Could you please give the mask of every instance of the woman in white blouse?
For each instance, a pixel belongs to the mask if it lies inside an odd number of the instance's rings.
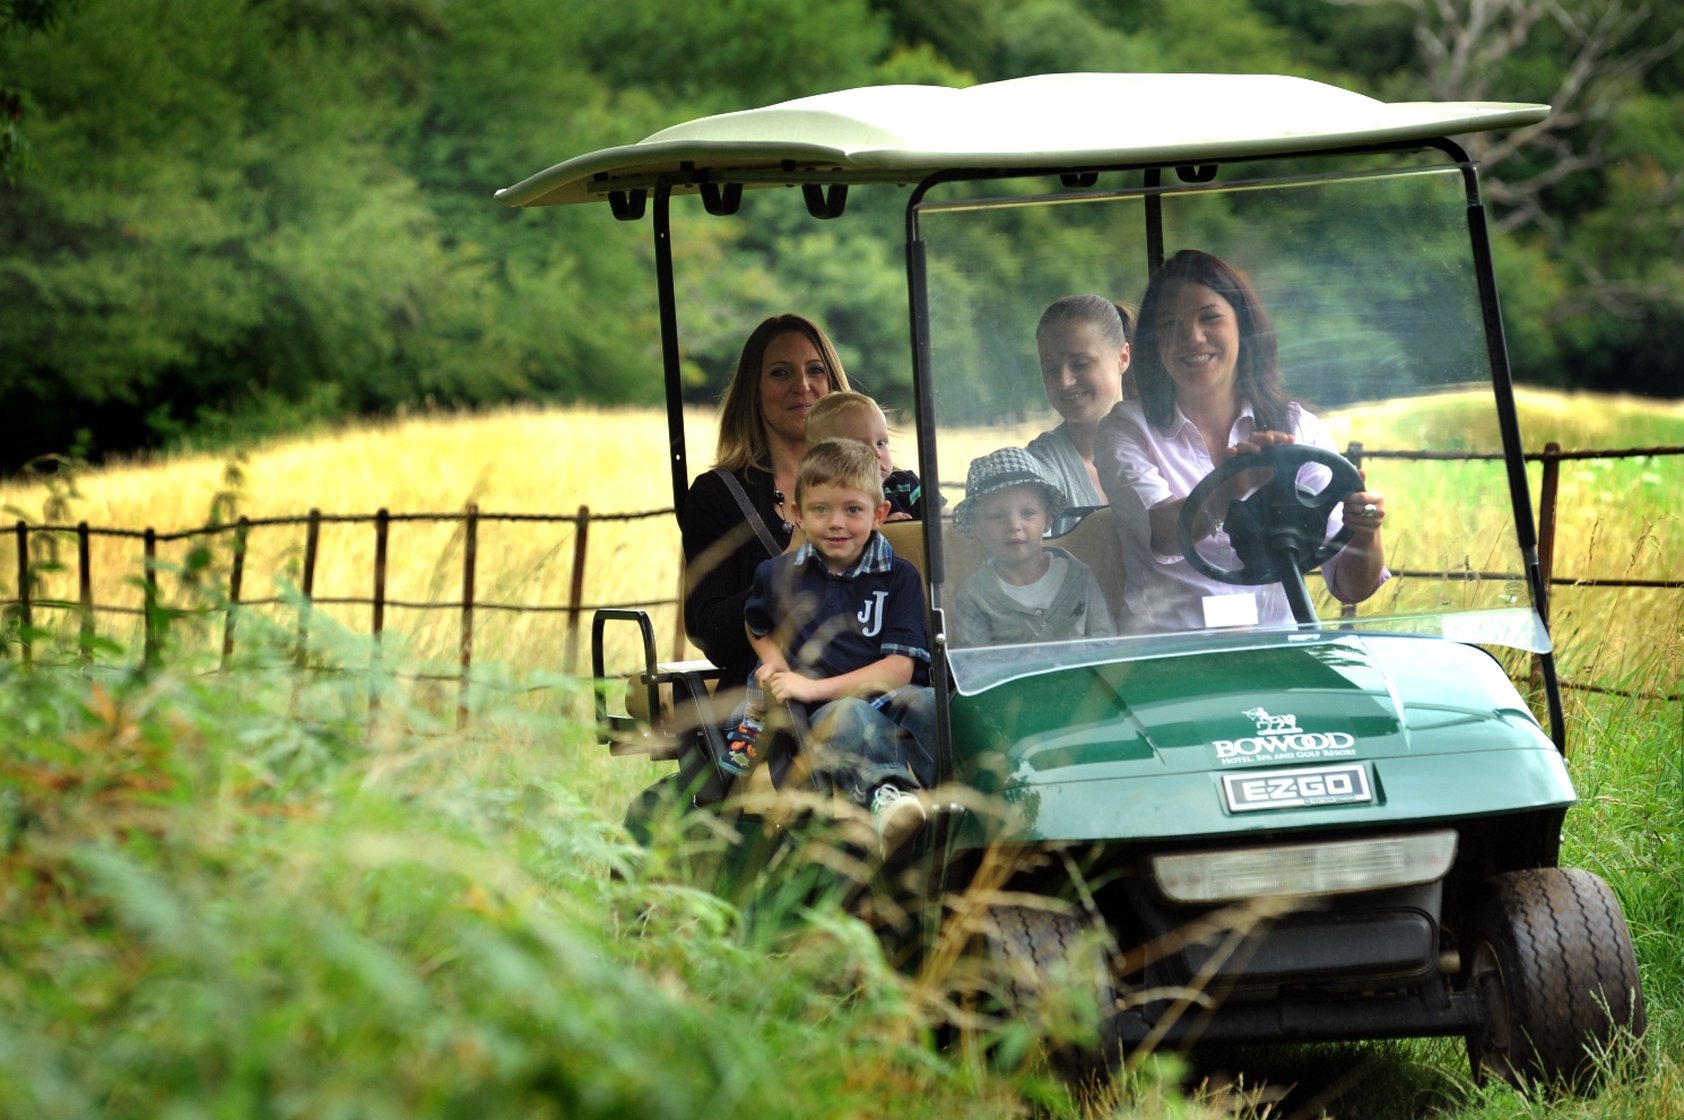
[[[1246,277],[1218,257],[1194,249],[1170,257],[1153,277],[1141,304],[1133,372],[1140,399],[1119,402],[1098,426],[1094,459],[1103,490],[1115,510],[1125,565],[1125,609],[1118,626],[1125,632],[1147,632],[1235,624],[1290,625],[1292,616],[1280,583],[1249,587],[1220,582],[1195,571],[1180,551],[1176,526],[1188,494],[1214,469],[1236,456],[1276,444],[1300,442],[1335,451],[1324,425],[1283,390],[1273,325]],[[1349,603],[1368,598],[1387,576],[1380,530],[1385,514],[1384,497],[1364,489],[1346,496],[1330,523],[1331,531],[1347,525],[1353,532],[1345,547],[1323,565],[1323,578],[1334,597]],[[1229,503],[1250,493],[1267,479],[1267,471],[1247,470],[1217,488],[1194,517],[1194,541],[1210,541],[1200,553],[1220,568],[1240,568],[1222,525]],[[1328,468],[1309,465],[1299,478],[1313,487],[1325,484]]]

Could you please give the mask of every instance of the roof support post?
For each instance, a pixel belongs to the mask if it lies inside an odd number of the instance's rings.
[[[923,478],[932,480],[930,493],[935,493],[934,480],[940,478],[934,435],[934,398],[929,371],[932,362],[925,245],[918,228],[918,206],[931,182],[927,181],[914,191],[906,210],[906,260],[915,393],[915,424],[918,435],[918,464]],[[924,522],[923,534],[934,629],[930,679],[937,696],[946,696],[949,688],[947,658],[942,655],[946,640],[944,615],[941,609],[945,576],[941,518],[932,516]],[[955,770],[948,704],[937,704],[935,758],[938,783],[950,779]],[[939,497],[932,508],[939,509]]]
[[[1155,274],[1162,265],[1164,258],[1162,199],[1157,189],[1161,186],[1161,170],[1155,166],[1143,169],[1144,185],[1148,189],[1144,199],[1144,210],[1146,226],[1145,235],[1146,239],[1148,276]]]
[[[655,188],[653,203],[654,250],[669,438],[669,455],[675,512],[681,519],[688,483],[683,421],[683,403],[670,221],[670,185],[663,180]]]
[[[1485,210],[1479,194],[1477,170],[1457,146],[1443,140],[1442,146],[1460,156],[1468,194],[1467,220],[1483,318],[1500,432],[1503,443],[1516,531],[1532,603],[1548,626],[1548,586],[1541,568],[1537,534],[1532,507],[1506,344]],[[1539,654],[1537,660],[1542,680],[1552,739],[1563,755],[1567,751],[1565,720],[1553,652]]]

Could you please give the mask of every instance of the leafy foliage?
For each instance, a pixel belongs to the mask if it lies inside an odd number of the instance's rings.
[[[581,729],[558,718],[518,725],[484,712],[493,735],[440,737],[429,715],[392,692],[371,726],[354,716],[345,691],[255,663],[234,676],[126,675],[91,681],[73,673],[32,673],[0,661],[0,716],[10,731],[0,755],[0,954],[0,1112],[19,1117],[303,1113],[407,1116],[502,1115],[707,1117],[744,1107],[766,1116],[878,1115],[889,1098],[899,1116],[1001,1115],[1032,1077],[935,1056],[911,983],[888,968],[874,937],[833,905],[812,899],[776,914],[762,906],[752,925],[728,902],[672,880],[669,856],[636,848],[602,808],[583,801]]]
[[[874,934],[828,890],[785,889],[761,879],[754,894],[727,900],[697,888],[698,872],[722,858],[721,833],[686,820],[657,819],[650,847],[633,846],[617,819],[653,770],[640,759],[610,759],[569,714],[583,698],[577,681],[481,664],[471,729],[455,731],[452,706],[388,634],[384,673],[372,671],[374,647],[319,620],[312,630],[317,672],[292,669],[290,619],[266,628],[261,611],[241,617],[241,663],[219,675],[194,650],[216,647],[222,602],[210,578],[192,596],[172,597],[163,672],[130,672],[122,650],[61,669],[44,664],[74,657],[74,632],[30,667],[0,662],[0,1115],[24,1118],[211,1114],[709,1116],[734,1111],[769,1116],[1054,1117],[1279,1115],[1281,1084],[1330,1085],[1315,1108],[1402,1120],[1429,1103],[1444,1117],[1558,1115],[1556,1099],[1467,1086],[1459,1039],[1344,1047],[1283,1068],[1264,1059],[1213,1103],[1184,1101],[1170,1067],[1084,1100],[1044,1075],[1030,1021],[966,1020],[962,997],[992,982],[973,960],[909,977],[890,967]],[[1651,1064],[1576,1110],[1598,1117],[1679,1117],[1684,939],[1684,792],[1675,704],[1569,694],[1570,764],[1582,803],[1568,815],[1563,859],[1596,870],[1614,884],[1634,933],[1649,1002]],[[1680,687],[1677,606],[1621,594],[1615,609],[1587,611],[1582,627],[1624,673],[1617,686],[1674,695]],[[1529,413],[1526,429],[1580,447],[1641,426],[1642,442],[1676,442],[1679,418],[1557,400],[1554,426]],[[1092,1028],[1092,995],[1076,989],[1032,1022],[1079,1037]],[[246,471],[235,462],[219,478],[212,520],[245,512]],[[46,497],[57,521],[88,484],[63,465]],[[1652,509],[1627,499],[1641,522],[1673,516],[1657,485]],[[523,665],[550,661],[555,643],[534,637]],[[1650,614],[1674,620],[1661,641],[1644,644]],[[811,870],[837,865],[836,849],[814,844]],[[186,562],[180,578],[221,562],[214,556]]]
[[[492,701],[477,714],[478,733],[449,734],[418,691],[391,679],[304,677],[287,668],[276,649],[220,676],[187,664],[155,675],[36,670],[0,664],[0,955],[0,1112],[19,1118],[281,1113],[428,1116],[708,1117],[730,1109],[768,1116],[957,1116],[1268,1115],[1268,1100],[1237,1087],[1220,1111],[1189,1109],[1163,1067],[1087,1101],[1047,1079],[1023,1023],[982,1025],[975,1047],[934,1045],[964,970],[912,979],[890,969],[872,932],[824,893],[763,891],[744,907],[688,885],[719,848],[716,834],[658,819],[651,848],[635,847],[613,819],[628,787],[606,771],[577,723]],[[1679,951],[1678,770],[1672,726],[1646,706],[1601,698],[1575,709],[1575,776],[1585,803],[1569,818],[1568,855],[1612,881],[1631,921],[1649,993],[1651,1069],[1583,1107],[1589,1116],[1676,1116]],[[1342,1104],[1380,1117],[1411,1115],[1423,1084],[1446,1115],[1544,1114],[1545,1101],[1461,1083],[1458,1048],[1431,1043],[1344,1049],[1329,1070],[1282,1075],[1331,1081]],[[365,714],[361,692],[381,689],[379,714]],[[1072,998],[1066,1031],[1092,1016]]]
[[[1056,69],[1265,71],[1321,76],[1396,99],[1436,95],[1414,45],[1422,7],[1412,0],[1333,5],[1305,0],[1225,0],[1196,7],[1159,1],[1120,7],[1091,0],[857,0],[821,6],[762,0],[674,8],[647,0],[560,7],[528,0],[445,6],[428,0],[177,0],[13,0],[0,14],[0,387],[6,468],[81,442],[98,453],[224,440],[418,404],[469,406],[521,400],[651,403],[658,395],[659,336],[648,281],[648,224],[611,222],[591,208],[513,213],[490,200],[493,190],[569,155],[631,140],[695,115],[877,81],[972,82]],[[1643,66],[1591,76],[1603,114],[1565,131],[1587,160],[1541,189],[1545,223],[1512,230],[1497,247],[1511,285],[1527,285],[1510,325],[1522,379],[1668,394],[1676,385],[1671,334],[1684,315],[1684,281],[1676,268],[1680,205],[1679,15],[1649,13]],[[909,403],[898,199],[855,199],[843,224],[817,224],[750,194],[743,218],[681,221],[679,303],[690,396],[708,400],[721,390],[748,324],[775,310],[806,310],[826,322],[871,391],[900,407]],[[1550,97],[1596,7],[1572,3],[1478,77],[1493,97]],[[1498,182],[1552,174],[1558,154],[1522,147],[1489,171]]]

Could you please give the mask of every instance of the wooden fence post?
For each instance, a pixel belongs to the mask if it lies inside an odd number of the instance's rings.
[[[156,562],[156,531],[152,526],[144,530],[143,543],[143,666],[147,671],[155,668],[157,663],[159,638],[157,625],[159,609]]]
[[[470,503],[466,510],[464,526],[464,555],[459,688],[457,726],[460,731],[467,725],[472,653],[475,572],[477,559],[477,533],[479,510],[477,503]]]
[[[566,672],[574,675],[578,670],[579,648],[585,567],[588,545],[588,535],[591,515],[588,505],[580,504],[576,516],[576,530],[571,577],[565,659],[564,663]]]
[[[1558,442],[1547,442],[1543,453],[1539,503],[1538,530],[1538,562],[1539,580],[1537,610],[1540,618],[1547,628],[1550,614],[1551,581],[1553,574],[1553,558],[1556,529],[1560,463]],[[1541,695],[1544,686],[1543,663],[1540,655],[1534,654],[1531,659],[1529,684],[1534,697]]]
[[[301,582],[303,601],[300,607],[297,623],[295,658],[295,666],[302,669],[307,663],[308,632],[313,593],[314,577],[319,545],[321,514],[319,509],[313,508],[308,513],[305,553]]]
[[[228,604],[226,609],[221,661],[220,668],[227,669],[233,653],[236,616],[240,605],[243,586],[243,573],[250,523],[247,517],[240,516],[236,525],[229,580]]]
[[[18,605],[17,614],[20,649],[20,658],[25,665],[32,663],[32,640],[29,633],[32,627],[29,550],[29,527],[25,521],[19,520],[16,524]]]
[[[378,640],[383,634],[387,574],[390,515],[388,508],[382,507],[377,512],[375,518],[375,562],[372,610],[372,634]]]
[[[671,657],[675,660],[685,659],[684,648],[687,636],[685,627],[684,606],[686,587],[686,573],[684,557],[681,549],[679,559],[679,573],[677,583],[674,632]]]
[[[91,585],[90,536],[88,523],[84,520],[78,523],[77,532],[79,610],[80,616],[79,653],[83,662],[91,662],[93,655],[93,641],[95,636],[94,609]]]
[[[390,515],[387,507],[381,507],[375,515],[375,563],[373,595],[371,610],[373,671],[370,676],[368,702],[371,720],[380,710],[380,678],[383,674],[383,661],[382,650],[387,578]]]
[[[1554,441],[1546,443],[1542,459],[1542,477],[1540,489],[1539,532],[1538,546],[1541,595],[1538,612],[1547,626],[1549,620],[1549,599],[1553,567],[1553,558],[1556,530],[1561,446]]]

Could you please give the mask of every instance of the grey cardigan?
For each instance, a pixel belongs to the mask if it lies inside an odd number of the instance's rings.
[[[1064,558],[1070,563],[1061,586],[1050,606],[1040,611],[1028,609],[1005,593],[991,564],[985,564],[966,580],[957,597],[954,609],[955,645],[972,646],[1067,640],[1081,636],[1110,636],[1117,633],[1103,589],[1089,567],[1064,549],[1048,546],[1046,552]]]

